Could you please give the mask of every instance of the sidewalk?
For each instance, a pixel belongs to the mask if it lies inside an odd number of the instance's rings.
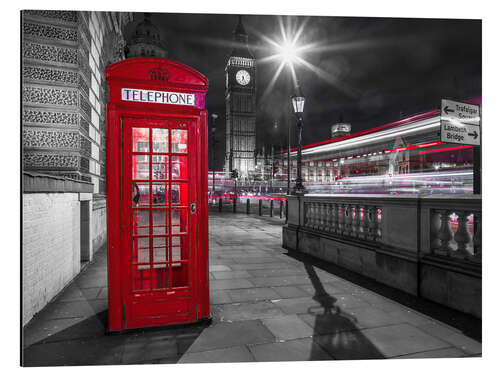
[[[320,268],[315,260],[290,256],[281,246],[281,219],[213,212],[210,217],[210,288],[213,320],[211,326],[193,326],[178,328],[162,328],[113,336],[104,335],[107,317],[106,253],[102,251],[97,254],[94,262],[54,301],[32,320],[25,329],[24,358],[26,366],[112,364],[214,362],[390,358],[412,358],[477,356],[481,354],[481,343],[466,336],[459,330],[383,296],[342,277],[342,272],[331,273]],[[453,311],[438,309],[441,316],[449,314],[449,321],[455,320]]]

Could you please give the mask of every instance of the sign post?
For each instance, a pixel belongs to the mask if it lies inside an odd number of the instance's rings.
[[[473,163],[474,167],[473,174],[473,190],[474,194],[481,194],[481,151],[480,147],[481,143],[481,117],[479,105],[464,103],[446,99],[442,99],[441,106],[441,142],[449,143],[453,143],[473,146]]]

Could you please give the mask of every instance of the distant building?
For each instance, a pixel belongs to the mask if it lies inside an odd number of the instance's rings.
[[[126,58],[141,57],[155,57],[166,58],[168,57],[168,53],[166,45],[161,39],[161,35],[157,27],[151,22],[151,13],[144,13],[144,19],[137,25],[129,43],[126,48]]]
[[[350,134],[351,130],[351,124],[345,123],[337,123],[331,126],[331,138],[336,138],[342,136],[344,136]]]

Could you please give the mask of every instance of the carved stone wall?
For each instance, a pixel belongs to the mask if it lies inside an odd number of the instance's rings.
[[[105,108],[107,89],[104,77],[105,66],[124,58],[123,51],[124,42],[122,31],[126,24],[132,20],[131,13],[62,11],[48,10],[27,10],[22,12],[22,83],[23,166],[24,170],[39,171],[44,173],[60,175],[92,182],[94,186],[94,193],[105,194],[105,148]]]

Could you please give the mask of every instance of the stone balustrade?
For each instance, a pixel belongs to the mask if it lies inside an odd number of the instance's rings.
[[[481,238],[481,197],[473,195],[447,195],[431,196],[409,195],[386,196],[374,195],[318,195],[310,194],[303,196],[288,196],[288,223],[283,230],[283,246],[288,249],[307,253],[360,273],[407,292],[425,297],[475,315],[480,316],[481,264],[482,245]]]

